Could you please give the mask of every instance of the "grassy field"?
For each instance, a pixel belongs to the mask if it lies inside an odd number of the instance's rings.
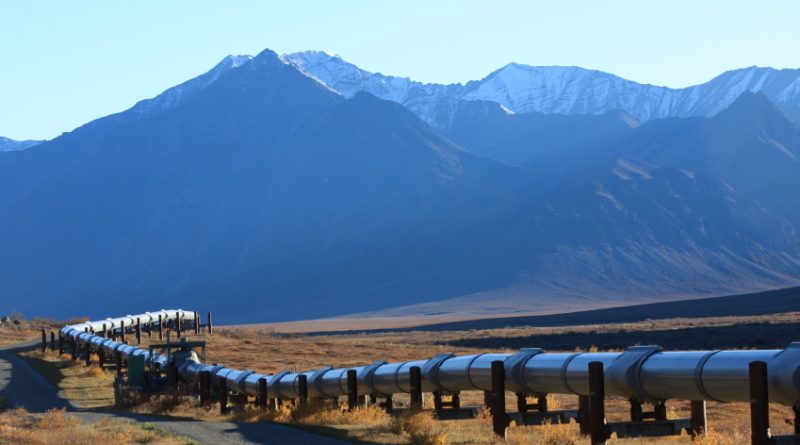
[[[128,444],[183,445],[191,442],[164,432],[152,425],[114,419],[103,419],[92,422],[85,422],[76,416],[67,413],[63,410],[54,410],[41,414],[33,414],[22,409],[0,410],[0,443],[7,445],[53,445],[102,443],[127,445]]]
[[[621,323],[551,327],[522,326],[492,329],[436,332],[420,331],[317,335],[285,334],[261,327],[219,327],[212,336],[201,335],[198,339],[208,341],[205,362],[268,373],[284,370],[308,370],[324,366],[350,366],[369,363],[377,359],[393,361],[427,358],[442,352],[462,354],[493,351],[510,352],[520,347],[543,347],[549,350],[614,350],[637,343],[637,339],[647,338],[648,342],[665,344],[671,349],[706,348],[717,339],[736,342],[736,347],[786,346],[774,333],[786,331],[789,339],[800,322],[800,312],[749,317],[682,318]],[[217,409],[199,407],[195,398],[174,395],[150,399],[126,408],[137,412],[218,420],[265,421],[288,423],[313,431],[351,440],[390,444],[492,444],[503,443],[491,434],[491,420],[484,416],[469,420],[435,421],[428,412],[409,417],[391,417],[374,408],[365,408],[352,413],[342,412],[339,408],[297,409],[288,406],[267,415],[250,408],[235,409],[227,416],[220,416]],[[34,351],[24,355],[80,407],[112,406],[111,373],[49,353]],[[743,403],[723,404],[710,402],[708,406],[709,435],[700,441],[692,441],[689,436],[655,439],[612,439],[613,444],[698,444],[731,445],[749,442],[749,406]],[[586,443],[578,434],[578,425],[573,424],[536,427],[513,427],[509,429],[508,443],[558,445]],[[791,434],[792,410],[775,404],[772,408],[772,434]],[[609,421],[622,421],[628,418],[627,401],[613,398],[606,403]],[[578,400],[575,396],[552,395],[549,404],[554,408],[575,408]],[[672,401],[668,403],[670,417],[688,417],[688,402]],[[479,406],[482,402],[481,392],[464,392],[461,405]],[[697,335],[697,329],[720,331],[719,336]],[[512,394],[508,394],[507,405],[512,412],[516,404]],[[408,399],[398,395],[394,404],[401,407]]]
[[[26,320],[20,320],[20,325],[4,325],[0,326],[0,347],[28,341],[41,339],[41,329],[44,328],[48,330],[57,329],[61,326],[50,320],[37,320],[30,321]]]

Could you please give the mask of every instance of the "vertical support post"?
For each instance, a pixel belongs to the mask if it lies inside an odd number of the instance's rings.
[[[417,410],[422,409],[422,398],[421,375],[421,368],[417,366],[413,366],[409,369],[410,385],[410,406],[412,410]]]
[[[541,394],[537,396],[537,410],[540,412],[547,412],[548,410],[548,403],[547,394]]]
[[[50,349],[53,351],[55,351],[56,347],[55,337],[55,333],[52,331],[50,331]]]
[[[800,405],[795,405],[793,406],[794,418],[794,434],[796,435],[800,435]]]
[[[433,393],[434,405],[434,409],[437,413],[441,411],[443,409],[442,396],[441,392],[435,391]]]
[[[218,383],[219,398],[220,408],[220,414],[224,415],[228,413],[228,405],[227,407],[228,398],[227,379],[223,378],[219,378]]]
[[[352,369],[347,370],[347,385],[348,407],[348,411],[352,411],[356,409],[358,405],[357,377],[356,371]]]
[[[63,335],[59,329],[58,337],[59,345],[59,354],[62,355],[64,354],[64,339]]]
[[[151,320],[147,322],[147,328],[148,338],[152,338],[153,323],[151,317]]]
[[[641,402],[636,399],[632,398],[629,399],[630,409],[630,420],[634,422],[640,422],[644,420],[643,409]]]
[[[769,445],[771,441],[770,436],[769,413],[768,382],[768,376],[767,363],[763,361],[755,361],[749,363],[750,406],[751,412],[751,445]]]
[[[180,339],[182,334],[180,333],[182,332],[181,325],[181,313],[177,311],[175,320],[176,332],[177,338]]]
[[[44,354],[47,348],[47,338],[46,329],[42,328],[41,331],[41,340],[42,338],[41,346],[41,350]]]
[[[590,410],[589,395],[579,395],[578,398],[578,418],[580,434],[586,436],[590,434]]]
[[[99,347],[97,353],[98,351],[98,363],[100,368],[104,370],[105,364],[105,350],[103,347]]]
[[[384,409],[385,407],[385,412],[390,413],[392,413],[393,409],[393,399],[391,394],[390,394],[386,396],[385,400]]]
[[[689,434],[693,437],[699,437],[705,435],[707,428],[706,401],[704,400],[700,400],[696,401],[690,401],[690,427]]]
[[[260,378],[258,381],[258,395],[259,405],[263,410],[267,410],[268,406],[267,382],[266,378]]]
[[[524,413],[528,411],[528,407],[527,398],[525,394],[521,393],[516,393],[517,403],[517,411],[521,413]]]
[[[104,322],[102,325],[102,331],[101,335],[103,338],[107,337],[107,326]]]
[[[199,374],[200,398],[200,405],[205,406],[209,403],[211,392],[211,380],[209,371],[201,371]]]
[[[505,402],[505,378],[504,365],[503,361],[498,360],[491,362],[491,394],[492,402],[491,406],[493,430],[496,435],[500,437],[505,437],[505,431],[508,424]]]
[[[136,323],[135,332],[137,344],[141,344],[141,322],[139,317],[136,318]]]
[[[212,315],[213,314],[209,311],[207,314],[207,334],[209,335],[213,335]]]
[[[87,367],[91,365],[91,359],[92,349],[90,344],[86,342],[85,347],[85,366],[87,366]]]
[[[605,394],[603,362],[589,362],[588,369],[589,375],[590,433],[592,445],[605,445],[608,437],[606,429],[606,423],[604,405]]]
[[[193,321],[194,329],[194,334],[199,336],[200,332],[200,316],[198,311],[194,311],[194,323]]]
[[[116,372],[116,373],[119,377],[123,374],[122,355],[119,351],[115,351]]]
[[[654,420],[659,421],[663,421],[667,420],[667,409],[665,401],[661,400],[654,404]]]
[[[301,373],[298,377],[298,385],[299,405],[304,408],[308,402],[308,387],[307,376]]]
[[[126,321],[122,320],[120,322],[120,338],[122,343],[126,343],[126,331],[125,322]]]
[[[158,319],[158,336],[159,340],[163,340],[163,321],[162,316],[163,315],[159,314]]]
[[[74,336],[72,337],[71,338],[71,357],[72,361],[77,360],[77,341]]]

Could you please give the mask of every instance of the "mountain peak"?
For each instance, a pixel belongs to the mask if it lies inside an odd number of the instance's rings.
[[[751,116],[755,114],[761,115],[766,114],[776,114],[785,117],[779,108],[762,92],[754,92],[746,91],[740,95],[724,110],[718,115],[722,116],[743,115],[747,115]]]
[[[275,52],[269,49],[264,49],[257,55],[251,61],[256,65],[264,66],[271,65],[284,64],[284,63],[280,56]]]

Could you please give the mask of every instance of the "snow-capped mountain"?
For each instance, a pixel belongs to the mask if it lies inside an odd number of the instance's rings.
[[[306,51],[281,56],[283,60],[294,65],[308,75],[326,84],[349,99],[359,92],[366,92],[382,99],[389,100],[402,104],[428,123],[435,123],[442,113],[443,108],[448,116],[452,101],[463,95],[464,86],[460,84],[443,85],[417,82],[408,78],[384,75],[380,73],[372,73],[361,69],[336,55],[320,51]]]
[[[365,71],[325,53],[280,56],[267,49],[255,57],[228,57],[207,73],[119,113],[96,120],[29,150],[0,154],[0,283],[10,311],[52,310],[42,315],[69,316],[60,301],[94,301],[97,313],[128,311],[131,304],[157,304],[167,298],[178,306],[200,302],[230,323],[312,318],[463,298],[475,312],[563,310],[580,306],[735,293],[799,285],[800,264],[800,127],[786,118],[794,99],[792,71],[758,70],[727,73],[706,84],[680,91],[638,84],[607,74],[575,68],[507,66],[483,80],[460,85],[433,85]],[[743,94],[713,117],[651,119],[659,113],[712,113],[740,91],[756,88],[762,94]],[[780,111],[768,97],[783,104]]]
[[[43,141],[35,140],[24,140],[20,141],[0,136],[0,152],[9,151],[13,151],[24,150],[28,148],[32,147],[41,143]]]
[[[384,99],[401,103],[429,123],[443,129],[456,100],[479,100],[496,102],[514,113],[537,112],[551,114],[602,114],[612,110],[623,110],[642,121],[669,117],[712,116],[726,108],[744,92],[761,92],[774,103],[793,121],[800,121],[800,70],[751,67],[726,72],[703,84],[680,89],[638,83],[608,73],[576,67],[546,66],[533,66],[511,63],[481,79],[463,84],[442,85],[421,83],[409,79],[365,71],[335,55],[316,51],[287,54],[283,58],[340,92],[347,98],[359,91],[365,91]]]

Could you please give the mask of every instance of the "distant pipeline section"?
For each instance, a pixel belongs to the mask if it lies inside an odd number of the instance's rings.
[[[175,366],[181,378],[197,382],[201,372],[206,371],[214,378],[226,378],[229,389],[257,397],[259,380],[266,379],[268,391],[277,398],[294,399],[300,397],[297,380],[302,374],[308,381],[308,398],[347,396],[347,370],[356,371],[359,394],[389,395],[409,392],[410,368],[421,368],[422,390],[429,392],[491,391],[491,362],[503,361],[505,371],[505,388],[509,391],[533,395],[556,394],[589,395],[588,363],[601,362],[604,366],[606,395],[652,401],[675,399],[729,402],[750,402],[748,364],[755,361],[766,362],[769,368],[769,394],[771,402],[791,406],[800,405],[800,342],[793,343],[783,350],[662,351],[658,346],[643,346],[631,347],[622,352],[545,352],[539,349],[525,349],[513,354],[489,353],[457,356],[452,354],[443,354],[429,359],[392,363],[377,361],[369,365],[347,368],[324,367],[316,370],[267,374],[201,363],[192,354],[175,357],[179,362],[168,362],[168,357],[95,334],[104,331],[146,322],[155,322],[159,316],[163,323],[194,316],[194,312],[178,309],[153,312],[66,326],[60,330],[63,337],[102,348],[109,353],[118,352],[124,356],[141,356],[161,369]]]

